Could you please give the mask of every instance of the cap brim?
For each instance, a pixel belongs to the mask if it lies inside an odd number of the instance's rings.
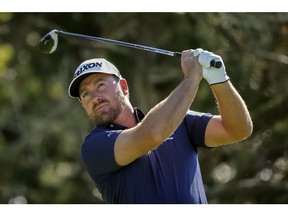
[[[72,97],[79,97],[79,86],[82,81],[87,77],[92,74],[95,74],[95,72],[86,72],[88,73],[84,73],[75,78],[70,84],[68,91],[69,95]]]

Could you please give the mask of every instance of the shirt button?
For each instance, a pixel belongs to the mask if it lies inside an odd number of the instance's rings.
[[[113,128],[115,126],[112,124],[110,124],[110,128]]]

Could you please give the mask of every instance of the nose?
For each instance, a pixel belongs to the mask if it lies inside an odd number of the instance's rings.
[[[92,102],[97,104],[100,100],[101,102],[102,96],[100,94],[95,91],[91,93],[91,98]]]

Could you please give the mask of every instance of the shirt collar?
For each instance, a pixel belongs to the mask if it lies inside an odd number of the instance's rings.
[[[136,120],[137,123],[141,122],[145,116],[145,115],[142,110],[136,107],[134,109],[134,113]]]

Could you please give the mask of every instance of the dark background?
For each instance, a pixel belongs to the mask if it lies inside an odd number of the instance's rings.
[[[252,136],[246,140],[236,144],[209,150],[201,148],[199,155],[203,178],[209,203],[241,204],[246,203],[288,203],[288,186],[287,182],[288,166],[288,110],[288,66],[288,13],[0,13],[0,203],[68,204],[89,203],[103,203],[101,197],[81,163],[79,151],[82,141],[93,127],[77,99],[68,98],[67,89],[75,69],[83,61],[90,58],[101,57],[107,58],[116,65],[128,82],[132,104],[141,108],[146,112],[173,90],[182,79],[182,75],[179,58],[172,57],[100,42],[94,42],[70,37],[60,36],[58,49],[51,55],[42,54],[35,48],[40,38],[50,31],[56,29],[125,41],[175,51],[200,47],[221,55],[231,80],[246,102],[254,121],[254,131]],[[191,109],[218,114],[214,98],[207,83],[203,80]]]

